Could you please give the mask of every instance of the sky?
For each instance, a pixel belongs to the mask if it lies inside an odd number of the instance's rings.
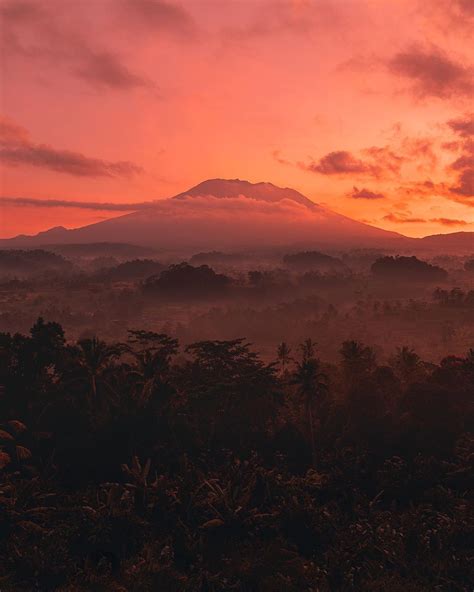
[[[470,0],[207,0],[0,0],[0,237],[30,234],[58,225],[73,228],[124,214],[147,201],[171,197],[209,178],[237,178],[295,188],[314,201],[351,218],[411,236],[474,230],[474,60],[473,51],[474,3]]]

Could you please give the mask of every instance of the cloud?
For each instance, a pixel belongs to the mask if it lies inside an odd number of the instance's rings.
[[[470,114],[457,119],[448,121],[448,125],[451,129],[460,139],[458,143],[458,149],[462,150],[460,156],[450,164],[449,169],[457,174],[457,183],[450,188],[452,193],[463,198],[467,198],[474,197],[474,115]],[[464,199],[461,203],[466,203]]]
[[[431,97],[447,98],[458,96],[470,96],[474,89],[473,76],[473,69],[452,59],[436,47],[425,49],[415,45],[395,55],[388,63],[389,70],[393,74],[411,80],[413,84],[412,90],[418,97]]]
[[[455,133],[464,138],[467,138],[474,135],[474,114],[470,114],[459,118],[448,121],[448,125]]]
[[[426,14],[430,22],[434,22],[443,34],[447,32],[466,33],[472,36],[472,22],[474,19],[474,5],[472,0],[432,0],[428,3],[424,0],[418,0],[420,6],[421,12]]]
[[[0,145],[8,145],[12,146],[25,144],[29,142],[29,135],[26,129],[23,128],[7,118],[3,117],[0,117]]]
[[[378,178],[387,176],[398,175],[405,158],[395,153],[388,147],[378,147],[374,146],[361,151],[362,157],[358,157],[346,150],[334,151],[327,154],[318,161],[312,161],[309,163],[299,163],[300,168],[315,173],[326,175],[342,176],[346,175]]]
[[[35,143],[30,140],[28,132],[23,128],[6,118],[0,118],[0,160],[6,164],[12,166],[27,165],[51,170],[80,177],[127,177],[140,173],[142,169],[130,161],[110,161],[88,157],[79,152],[57,149],[49,145]]]
[[[440,224],[446,226],[465,226],[471,224],[467,222],[468,221],[458,219],[442,218],[434,218],[436,219],[431,219],[430,222],[432,222]]]
[[[264,243],[279,245],[301,245],[306,247],[314,243],[316,236],[319,243],[331,243],[367,245],[385,235],[384,231],[354,222],[319,207],[311,208],[287,198],[277,202],[270,202],[248,198],[244,196],[223,198],[210,196],[186,197],[179,199],[158,200],[152,207],[115,218],[113,222],[100,228],[101,240],[116,240],[112,237],[124,235],[132,242],[155,244],[158,236],[161,244],[171,248],[187,246],[194,249],[208,248],[211,236],[214,249],[255,247]],[[80,230],[82,239],[93,240],[99,230],[95,226]]]
[[[420,161],[417,167],[420,172],[426,169],[433,171],[438,163],[437,155],[435,149],[435,143],[433,138],[414,137],[405,137],[401,142],[400,150],[403,152],[405,159],[416,160]]]
[[[296,36],[302,37],[317,31],[327,34],[328,30],[334,31],[349,25],[347,22],[350,18],[350,11],[348,6],[343,6],[338,2],[334,2],[330,0],[314,3],[310,1],[290,1],[273,0],[266,2],[255,3],[255,10],[249,24],[223,27],[222,34],[225,44],[238,43],[240,47],[242,42],[257,41],[271,37]]]
[[[128,23],[133,22],[144,30],[148,30],[151,32],[166,32],[183,37],[194,37],[197,31],[196,23],[189,13],[178,3],[160,0],[123,0],[121,4],[123,13]]]
[[[373,159],[375,165],[380,168],[382,172],[391,173],[398,175],[402,165],[406,159],[406,157],[396,153],[388,146],[380,147],[373,146],[365,149],[362,152]]]
[[[35,21],[43,19],[45,15],[44,9],[39,3],[29,0],[6,0],[0,7],[0,15],[5,23],[19,23],[23,24],[29,21]]]
[[[449,227],[458,226],[466,226],[470,224],[467,221],[459,219],[454,219],[443,217],[427,219],[415,217],[412,217],[390,213],[384,216],[382,220],[386,221],[399,224],[424,223],[434,223]]]
[[[411,217],[402,216],[395,214],[391,213],[384,216],[383,219],[385,221],[401,224],[412,223],[426,223],[427,221],[426,219]]]
[[[429,198],[435,195],[444,196],[449,195],[449,189],[445,183],[435,183],[429,179],[424,181],[414,181],[406,183],[398,187],[396,191],[404,196]]]
[[[346,196],[356,199],[365,199],[372,200],[381,199],[385,198],[385,195],[381,193],[376,193],[364,188],[359,190],[355,185],[352,191]]]
[[[124,63],[123,59],[117,52],[103,46],[103,41],[98,42],[96,36],[92,36],[81,20],[81,14],[73,16],[74,27],[71,26],[71,16],[61,9],[61,4],[55,5],[55,10],[48,10],[45,5],[35,1],[16,1],[8,0],[0,7],[0,14],[2,29],[1,48],[4,59],[16,58],[25,60],[28,66],[62,69],[94,87],[107,88],[113,90],[125,90],[154,87],[152,83],[144,77],[134,72]]]
[[[138,87],[153,87],[152,83],[145,78],[135,74],[131,71],[119,60],[117,56],[109,52],[104,52],[96,53],[92,52],[88,55],[84,55],[80,65],[74,68],[74,70],[78,77],[93,85],[117,89],[132,89]]]
[[[50,199],[41,199],[25,197],[14,197],[2,196],[0,199],[0,205],[10,205],[18,207],[62,208],[69,208],[93,210],[106,211],[136,211],[155,207],[157,203],[152,201],[148,202],[126,203],[102,202],[96,202]]]
[[[342,150],[331,152],[322,157],[318,162],[310,162],[309,164],[299,163],[302,168],[311,172],[318,173],[325,175],[345,175],[362,174],[372,176],[379,176],[381,170],[379,166],[374,163],[366,162],[356,157],[349,151]]]
[[[285,165],[292,165],[294,164],[290,161],[281,156],[281,151],[279,150],[274,150],[272,153],[274,160],[280,164]]]
[[[457,185],[452,187],[451,190],[454,193],[461,196],[470,197],[474,197],[474,168],[464,170],[459,177]]]

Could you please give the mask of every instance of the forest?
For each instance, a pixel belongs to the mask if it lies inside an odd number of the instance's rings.
[[[437,363],[447,355],[462,356],[474,344],[474,256],[396,253],[371,249],[327,252],[268,249],[257,252],[200,252],[183,257],[174,253],[142,253],[137,247],[104,243],[96,245],[66,245],[34,250],[0,250],[0,332],[27,333],[38,317],[61,323],[70,341],[75,341],[100,335],[104,341],[126,341],[128,329],[144,328],[157,333],[167,333],[185,345],[204,340],[230,340],[244,335],[268,363],[283,337],[293,349],[309,335],[315,336],[328,361],[337,362],[341,342],[353,340],[369,343],[375,350],[380,361],[386,362],[396,347],[412,347],[427,362]]]
[[[396,347],[382,360],[371,344],[349,339],[339,344],[336,359],[328,360],[315,332],[293,346],[283,333],[272,355],[264,359],[245,338],[179,342],[175,335],[131,328],[123,340],[105,340],[97,335],[71,340],[58,322],[38,318],[28,333],[0,333],[0,590],[4,591],[219,592],[364,591],[375,592],[468,591],[473,589],[473,512],[472,501],[474,446],[474,349],[427,362],[410,346]],[[439,288],[437,304],[445,309],[464,307],[464,297]]]

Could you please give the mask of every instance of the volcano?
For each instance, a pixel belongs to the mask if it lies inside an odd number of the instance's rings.
[[[105,242],[126,243],[167,250],[248,249],[279,247],[294,247],[307,248],[320,247],[343,248],[408,248],[421,241],[350,219],[316,203],[294,189],[278,187],[269,182],[253,183],[244,180],[209,179],[171,198],[141,204],[140,209],[128,214],[72,230],[57,227],[34,236],[21,236],[1,241],[2,248],[29,247],[58,244],[80,244]],[[433,248],[437,247],[442,237],[435,237],[435,245],[429,244]]]

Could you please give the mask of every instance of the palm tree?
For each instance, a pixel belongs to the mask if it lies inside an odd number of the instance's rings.
[[[353,340],[343,342],[340,352],[342,359],[342,364],[346,378],[349,384],[352,385],[363,378],[370,374],[375,365],[375,356],[374,352],[371,348]]]
[[[129,346],[126,350],[133,355],[136,361],[135,365],[129,374],[134,378],[139,394],[137,398],[140,404],[146,404],[151,398],[157,386],[162,385],[166,383],[172,357],[177,353],[179,346],[178,341],[165,334],[160,334],[144,331],[129,331]]]
[[[282,341],[278,346],[277,351],[277,357],[280,368],[281,374],[284,375],[287,367],[292,360],[291,355],[291,349],[286,342]]]
[[[136,392],[138,402],[143,405],[147,403],[151,398],[156,388],[163,380],[163,375],[165,368],[163,359],[159,352],[147,350],[142,352],[135,353],[136,364],[130,372],[130,376],[134,378],[135,384],[137,388]]]
[[[118,346],[111,346],[96,337],[81,340],[76,344],[78,345],[76,362],[80,375],[79,380],[85,380],[89,386],[88,390],[93,400],[97,400],[98,388],[98,383],[103,377],[104,372],[109,366],[112,361],[120,356],[122,349]]]
[[[422,368],[422,363],[420,358],[416,352],[404,345],[402,348],[398,348],[392,362],[393,366],[397,372],[401,380],[406,383],[411,382],[419,376]]]
[[[322,397],[327,390],[327,378],[321,371],[321,364],[319,360],[314,357],[306,357],[311,351],[307,344],[312,340],[308,340],[302,345],[303,354],[303,358],[297,365],[295,373],[292,381],[298,388],[299,394],[303,397],[306,416],[308,420],[310,435],[313,464],[316,464],[316,447],[315,442],[314,409],[315,405],[319,403]]]
[[[316,347],[317,344],[311,338],[307,338],[299,347],[302,354],[302,358],[304,362],[304,360],[308,360],[314,358]]]

